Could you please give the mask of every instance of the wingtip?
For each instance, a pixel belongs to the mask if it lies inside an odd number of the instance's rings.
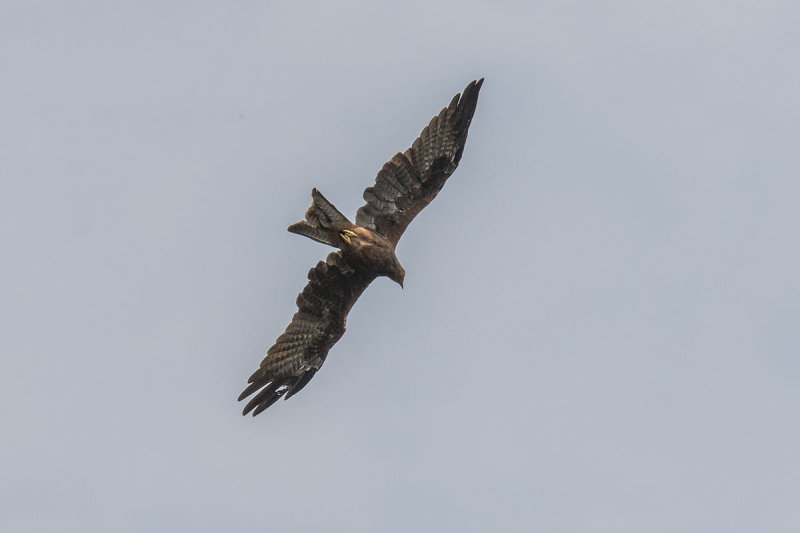
[[[251,382],[241,393],[236,400],[239,402],[243,400],[253,394],[260,386],[255,383]]]
[[[259,407],[254,410],[252,416],[254,417],[256,416],[268,408],[271,404],[261,404],[263,405],[259,405]]]
[[[471,107],[474,113],[474,108],[477,104],[477,101],[484,78],[479,78],[481,79],[471,81],[461,93],[457,93],[453,99],[449,107],[457,106],[463,109]]]
[[[242,412],[243,416],[245,416],[255,409],[257,410],[253,414],[254,417],[259,412],[257,408],[260,406],[260,397],[255,397],[248,402],[245,406]]]
[[[481,78],[477,80],[474,80],[468,84],[467,88],[465,88],[464,92],[465,96],[468,92],[479,92],[481,88],[485,78]]]

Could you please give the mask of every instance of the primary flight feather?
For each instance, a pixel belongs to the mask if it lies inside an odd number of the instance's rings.
[[[405,273],[395,254],[396,245],[408,225],[418,213],[434,199],[460,161],[483,79],[472,82],[435,117],[407,150],[392,157],[378,173],[375,184],[364,191],[365,205],[358,210],[353,224],[316,190],[312,189],[312,204],[305,214],[305,220],[291,225],[288,230],[339,249],[309,271],[307,284],[296,300],[298,309],[284,333],[280,335],[248,382],[248,386],[239,397],[240,401],[255,393],[243,410],[244,416],[252,411],[254,417],[283,397],[287,399],[301,390],[321,367],[330,349],[344,334],[348,312],[366,287],[378,276],[387,276],[402,286]]]

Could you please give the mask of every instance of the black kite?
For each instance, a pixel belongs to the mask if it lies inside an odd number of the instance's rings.
[[[404,153],[398,153],[378,172],[375,185],[367,188],[363,196],[367,203],[357,211],[354,225],[316,190],[312,189],[312,204],[305,214],[305,220],[289,226],[288,230],[340,249],[308,271],[309,282],[297,298],[298,311],[285,331],[268,351],[260,366],[248,380],[249,385],[239,397],[239,401],[259,391],[245,406],[243,413],[257,415],[283,396],[287,399],[302,389],[321,367],[330,349],[344,335],[347,314],[360,295],[377,276],[387,276],[402,286],[405,273],[395,254],[395,247],[406,228],[416,215],[435,198],[460,161],[483,79],[472,82],[424,128],[420,135]]]

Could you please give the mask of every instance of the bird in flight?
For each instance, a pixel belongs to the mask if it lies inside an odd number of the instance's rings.
[[[309,271],[307,284],[297,298],[297,312],[248,381],[248,385],[239,397],[240,401],[256,393],[244,407],[243,414],[259,414],[282,397],[289,398],[301,390],[321,367],[330,349],[344,334],[348,312],[361,294],[376,277],[385,276],[402,286],[405,272],[395,254],[395,247],[406,228],[416,215],[435,198],[460,161],[483,79],[472,82],[433,118],[407,150],[392,157],[378,173],[375,184],[365,190],[363,196],[367,203],[356,211],[355,223],[350,221],[317,190],[312,190],[312,204],[305,214],[305,220],[289,226],[287,230],[339,249]]]

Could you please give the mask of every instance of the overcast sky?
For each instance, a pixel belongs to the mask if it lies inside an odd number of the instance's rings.
[[[0,530],[4,532],[281,531],[380,532],[795,532],[800,530],[800,244],[800,103],[800,4],[793,1],[423,2],[42,2],[5,0],[0,6],[0,208],[3,354],[0,360]],[[413,222],[397,249],[407,273],[404,291],[385,278],[375,282],[354,307],[345,335],[306,389],[255,418],[243,418],[235,397],[290,318],[309,269],[330,250],[286,231],[306,210],[314,186],[351,217],[383,162],[407,146],[454,94],[478,77],[486,78],[461,165],[437,199]]]

